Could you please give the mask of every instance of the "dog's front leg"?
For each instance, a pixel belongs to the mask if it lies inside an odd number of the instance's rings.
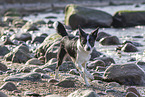
[[[59,68],[55,70],[55,79],[58,79]]]
[[[80,64],[76,64],[76,66],[78,69],[82,78],[83,78],[86,85],[86,86],[90,86],[90,83],[89,83],[85,73],[85,68]]]
[[[86,67],[86,63],[83,63],[82,66],[84,66],[83,70],[84,68],[84,72],[90,80],[94,80],[93,74],[92,76],[91,73],[87,71]]]

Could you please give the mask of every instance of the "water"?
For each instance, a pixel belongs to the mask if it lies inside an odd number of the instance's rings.
[[[145,61],[145,33],[145,26],[135,26],[137,27],[123,28],[100,28],[99,32],[100,31],[102,31],[110,34],[114,36],[117,36],[120,40],[120,42],[123,42],[124,40],[128,40],[137,42],[142,44],[144,46],[142,47],[138,47],[139,51],[140,52],[132,53],[128,53],[122,52],[122,57],[120,58],[117,54],[115,50],[115,48],[118,46],[104,46],[99,44],[99,42],[96,43],[96,46],[97,50],[105,54],[105,55],[113,58],[117,64],[127,63],[129,59],[134,58],[136,58],[138,60]],[[111,15],[115,14],[116,11],[123,10],[143,10],[145,9],[145,5],[140,5],[140,7],[135,7],[135,5],[123,5],[121,6],[116,6],[98,7],[91,7],[92,9],[96,9],[104,11],[110,13]],[[61,12],[57,13],[48,13],[38,14],[37,16],[33,15],[31,15],[23,18],[26,20],[31,21],[35,21],[43,19],[44,20],[47,22],[49,21],[49,19],[45,19],[45,17],[50,16],[55,16],[58,18],[56,19],[50,19],[54,21],[59,21],[63,22],[65,16],[62,10]],[[46,26],[43,26],[39,29],[41,30],[37,33],[39,34],[39,32],[50,34],[52,33],[56,33],[54,29],[50,29]],[[85,31],[90,32],[94,30],[95,29],[84,29]],[[143,36],[144,38],[133,38],[133,36]],[[37,35],[36,33],[35,35]]]

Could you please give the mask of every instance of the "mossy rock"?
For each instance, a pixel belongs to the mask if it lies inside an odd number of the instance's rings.
[[[105,12],[98,10],[96,10],[84,7],[78,6],[73,4],[69,4],[71,5],[66,6],[65,11],[65,24],[68,25],[69,25],[73,28],[71,29],[76,29],[78,26],[79,25],[82,27],[94,27],[94,28],[99,26],[100,27],[110,27],[112,22],[112,16],[109,14]]]
[[[43,57],[44,56],[48,48],[52,45],[59,41],[60,41],[61,37],[59,34],[55,33],[56,34],[51,34],[45,38],[45,39],[37,49],[36,48],[35,54],[36,52],[36,57],[40,57],[42,53]]]
[[[26,32],[29,31],[35,31],[40,29],[32,22],[27,22],[22,28],[21,30]]]
[[[27,21],[22,19],[15,19],[12,21],[12,25],[14,25],[17,29],[17,27],[20,28],[24,25],[25,25]]]
[[[122,10],[117,12],[116,12],[114,16],[113,17],[113,21],[112,25],[115,27],[130,27],[140,25],[145,25],[145,17],[144,19],[145,15],[145,11],[140,10],[142,11],[137,11],[133,10],[135,11],[126,10]]]

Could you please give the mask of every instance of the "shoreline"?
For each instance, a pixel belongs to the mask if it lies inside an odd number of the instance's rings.
[[[44,12],[48,10],[51,10],[56,9],[54,10],[60,9],[64,9],[66,5],[71,4],[76,4],[80,6],[91,7],[96,7],[111,6],[125,5],[140,4],[144,4],[145,2],[145,1],[141,0],[137,1],[125,1],[119,0],[113,1],[109,0],[111,1],[88,1],[84,0],[86,1],[74,1],[58,2],[56,3],[47,1],[49,2],[47,3],[26,3],[28,4],[24,3],[17,3],[13,4],[3,3],[4,4],[0,3],[0,13],[2,13],[9,9],[13,8],[19,11],[30,12]]]

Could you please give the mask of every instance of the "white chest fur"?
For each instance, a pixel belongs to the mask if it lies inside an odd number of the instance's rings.
[[[91,55],[89,54],[93,51],[85,51],[82,47],[80,43],[80,40],[77,41],[77,46],[78,50],[77,51],[77,55],[76,62],[79,64],[81,64],[88,61],[90,59]]]

